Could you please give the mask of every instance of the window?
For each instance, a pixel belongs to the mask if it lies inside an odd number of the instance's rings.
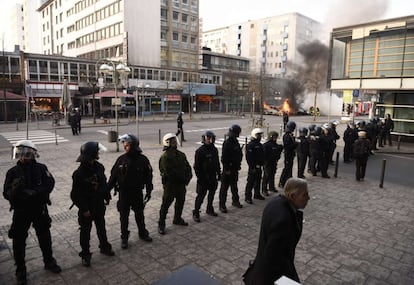
[[[187,23],[188,17],[188,15],[186,14],[182,14],[182,21],[183,23]]]
[[[178,32],[173,32],[173,39],[174,41],[178,41]]]
[[[188,37],[186,34],[183,34],[182,37],[182,41],[183,43],[187,43]]]
[[[179,19],[179,13],[177,11],[173,11],[173,19],[174,21],[178,21]]]

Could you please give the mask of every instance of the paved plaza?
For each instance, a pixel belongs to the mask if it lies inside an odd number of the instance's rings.
[[[212,217],[205,214],[205,202],[202,206],[201,223],[195,223],[192,218],[195,197],[196,179],[192,179],[188,187],[183,216],[190,225],[186,227],[172,225],[172,206],[167,217],[167,235],[161,236],[156,232],[162,193],[162,187],[158,167],[158,160],[162,152],[162,146],[144,141],[141,145],[144,152],[149,158],[154,169],[154,189],[152,198],[145,207],[146,225],[153,239],[153,243],[146,243],[139,239],[132,212],[130,216],[130,247],[126,250],[121,249],[119,215],[116,209],[117,196],[113,197],[107,211],[106,218],[108,237],[116,253],[114,257],[105,256],[99,253],[97,237],[94,229],[91,236],[92,266],[88,268],[81,266],[77,212],[77,208],[69,209],[71,202],[69,195],[72,184],[71,174],[79,166],[75,161],[79,151],[79,141],[70,141],[57,144],[39,144],[39,161],[46,164],[56,180],[56,186],[51,195],[52,205],[48,208],[53,221],[51,227],[54,255],[62,269],[61,274],[54,274],[44,270],[41,254],[33,228],[28,233],[26,257],[29,284],[151,284],[164,278],[186,265],[192,265],[205,272],[222,284],[242,284],[241,277],[250,259],[254,258],[257,247],[262,210],[271,197],[263,201],[255,200],[253,205],[244,204],[244,190],[247,173],[247,165],[244,159],[239,182],[239,193],[244,207],[240,209],[231,206],[231,198],[227,197],[229,213]],[[333,178],[333,166],[329,168],[330,179],[307,175],[311,198],[305,211],[302,237],[296,250],[296,265],[299,276],[303,284],[319,285],[324,284],[414,284],[414,188],[385,182],[384,187],[379,188],[379,179],[368,179],[358,183],[352,175],[339,172],[337,178]],[[7,237],[12,215],[7,201],[0,198],[0,284],[14,284],[14,263],[12,255],[12,241]],[[16,163],[10,159],[10,144],[0,136],[0,185],[4,183],[5,172]],[[114,151],[112,144],[109,151],[101,155],[100,161],[105,165],[107,177],[116,158],[121,154]],[[192,166],[197,143],[188,142],[181,148]],[[13,131],[13,125],[0,125],[0,133],[9,128]],[[283,157],[279,162],[277,182],[283,166]],[[218,194],[214,206],[218,212]],[[296,174],[296,162],[292,173]]]

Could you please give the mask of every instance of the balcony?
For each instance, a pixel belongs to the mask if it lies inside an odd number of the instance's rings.
[[[287,56],[282,56],[281,59],[282,62],[286,62],[287,60]]]
[[[286,51],[288,48],[288,44],[283,44],[282,47],[283,51]]]

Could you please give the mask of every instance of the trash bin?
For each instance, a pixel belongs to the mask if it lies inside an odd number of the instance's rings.
[[[108,142],[116,142],[117,140],[117,133],[118,132],[114,131],[110,130],[112,131],[108,131]]]

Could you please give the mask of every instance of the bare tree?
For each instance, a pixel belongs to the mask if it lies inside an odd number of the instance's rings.
[[[304,64],[298,67],[298,78],[304,82],[305,87],[309,92],[314,93],[314,102],[313,107],[315,111],[314,113],[313,120],[316,121],[316,109],[317,95],[326,88],[326,83],[328,64],[329,52],[329,48],[325,45],[319,41],[315,41],[303,44],[298,47],[298,52],[302,55],[304,60]]]

